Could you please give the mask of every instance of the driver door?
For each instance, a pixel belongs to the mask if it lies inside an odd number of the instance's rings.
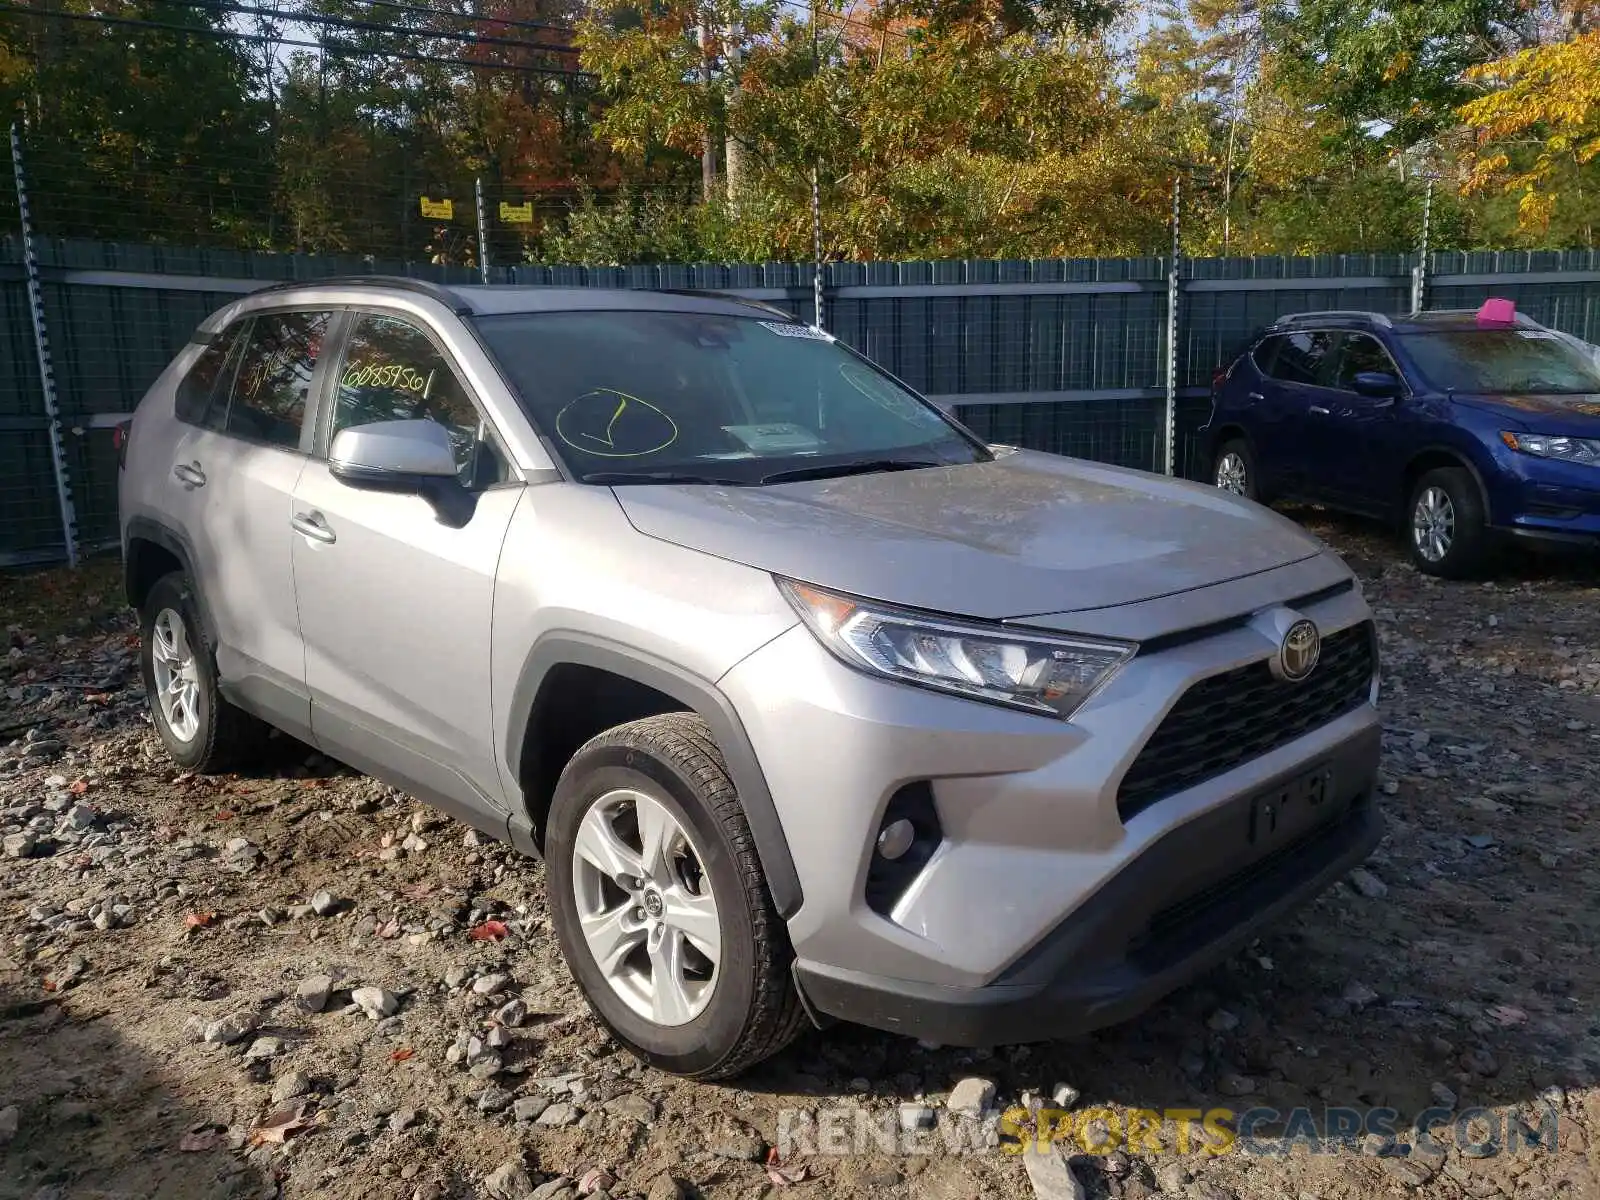
[[[1365,332],[1344,333],[1335,354],[1335,364],[1322,407],[1326,409],[1315,428],[1327,471],[1327,493],[1329,500],[1343,507],[1381,514],[1392,498],[1393,482],[1404,472],[1396,426],[1404,411],[1395,397],[1366,397],[1355,390],[1353,379],[1362,372],[1383,372],[1404,380],[1397,365],[1378,339]]]
[[[349,330],[331,387],[324,430],[293,494],[293,564],[315,741],[324,751],[476,824],[509,811],[496,763],[490,702],[490,643],[493,591],[503,539],[524,491],[460,375],[429,333],[412,318],[376,312],[350,313]],[[462,482],[476,501],[472,516],[461,529],[442,524],[428,502],[418,496],[357,489],[337,481],[328,470],[326,449],[343,428],[380,421],[418,418],[440,422],[451,437]]]

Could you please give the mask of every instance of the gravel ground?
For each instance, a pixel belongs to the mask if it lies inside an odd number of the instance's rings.
[[[252,775],[198,779],[173,769],[144,719],[132,621],[119,607],[116,563],[0,580],[9,651],[0,679],[0,1196],[483,1198],[824,1196],[1318,1198],[1600,1195],[1589,1135],[1600,1130],[1595,751],[1600,734],[1600,575],[1584,564],[1515,561],[1494,584],[1440,584],[1420,578],[1373,528],[1298,513],[1356,567],[1378,616],[1385,655],[1385,798],[1391,832],[1368,867],[1222,967],[1128,1025],[1077,1041],[967,1053],[846,1027],[812,1034],[734,1086],[687,1083],[637,1066],[590,1018],[556,953],[539,866],[288,740]],[[1313,1147],[1338,1108],[1396,1110],[1399,1141],[1423,1110],[1460,1113],[1478,1105],[1488,1113],[1403,1156],[1366,1128]],[[1073,1115],[1057,1154],[1007,1154],[994,1118],[1038,1099]],[[1091,1153],[1138,1108],[1164,1119],[1136,1152]],[[1232,1114],[1265,1105],[1282,1115],[1225,1149]]]

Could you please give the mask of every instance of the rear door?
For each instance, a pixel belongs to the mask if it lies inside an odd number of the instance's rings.
[[[324,340],[334,317],[330,310],[285,310],[241,318],[205,353],[178,390],[177,414],[187,427],[176,445],[171,472],[172,506],[192,544],[196,579],[217,629],[216,661],[225,692],[293,734],[309,737],[309,710],[291,565],[290,505],[312,432],[305,418]]]
[[[1313,418],[1326,410],[1327,398],[1324,382],[1331,367],[1330,355],[1339,335],[1329,331],[1307,330],[1273,335],[1257,347],[1253,357],[1262,375],[1252,430],[1260,474],[1268,492],[1317,497],[1325,468],[1315,436]]]
[[[425,326],[412,317],[377,312],[351,312],[344,350],[329,398],[326,427],[296,486],[291,513],[298,527],[292,538],[292,564],[304,638],[315,741],[323,750],[476,824],[508,813],[493,742],[490,688],[492,602],[499,556],[513,512],[525,492],[462,375]],[[472,516],[462,528],[442,524],[427,501],[414,495],[355,489],[331,476],[325,449],[344,428],[394,419],[432,419],[445,427],[455,450],[461,480],[475,498]]]

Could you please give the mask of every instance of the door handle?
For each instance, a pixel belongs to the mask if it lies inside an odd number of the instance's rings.
[[[1252,401],[1260,401],[1264,399],[1264,395],[1259,392],[1252,391],[1247,394],[1247,398]]]
[[[1328,415],[1330,410],[1324,406],[1312,405],[1308,409],[1309,413],[1320,415]]]
[[[336,535],[319,512],[311,513],[297,513],[292,516],[291,525],[295,531],[309,538],[329,545],[336,541]]]
[[[195,488],[204,486],[208,480],[197,461],[191,464],[178,463],[173,470],[173,476],[188,487]]]

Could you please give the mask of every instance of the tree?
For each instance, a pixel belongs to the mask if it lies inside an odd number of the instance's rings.
[[[1579,34],[1568,41],[1529,49],[1471,70],[1469,77],[1489,85],[1490,91],[1460,108],[1462,117],[1480,141],[1467,182],[1468,191],[1497,189],[1518,197],[1518,216],[1523,230],[1547,233],[1558,214],[1564,219],[1566,237],[1592,244],[1600,222],[1600,36],[1600,31]]]

